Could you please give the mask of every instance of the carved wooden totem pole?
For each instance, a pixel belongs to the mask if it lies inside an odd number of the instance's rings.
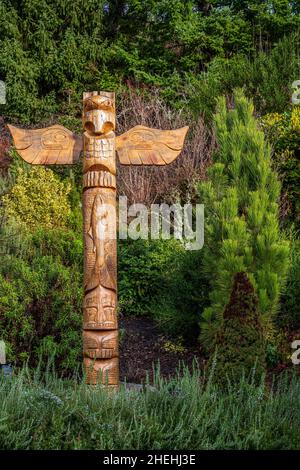
[[[83,316],[83,352],[87,383],[92,384],[99,382],[110,387],[118,387],[119,379],[117,300],[117,274],[116,263],[117,259],[116,234],[116,150],[121,164],[126,165],[165,165],[170,163],[180,154],[188,127],[167,131],[153,129],[142,126],[136,126],[119,137],[115,137],[115,97],[113,92],[87,92],[83,98],[83,136],[77,136],[64,127],[57,125],[42,129],[34,130],[20,129],[9,125],[17,151],[24,160],[32,164],[73,164],[77,162],[83,149],[83,208],[84,230],[84,293]]]

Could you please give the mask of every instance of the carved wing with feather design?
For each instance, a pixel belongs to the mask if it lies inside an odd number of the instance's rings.
[[[73,164],[78,161],[83,147],[82,137],[78,136],[62,126],[56,125],[41,129],[22,129],[9,125],[7,125],[12,135],[16,149],[20,155],[26,162],[37,165],[68,164]],[[174,130],[164,130],[154,129],[143,126],[136,126],[120,136],[116,137],[116,148],[121,165],[165,165],[173,162],[182,150],[186,134],[188,130],[188,126]]]
[[[119,158],[121,164],[126,165],[165,165],[170,163],[175,160],[180,153],[183,147],[185,137],[188,130],[188,126],[174,130],[164,130],[154,129],[143,126],[136,126],[127,132],[116,138],[116,147]]]
[[[22,129],[9,125],[7,125],[12,135],[16,149],[20,155],[26,162],[37,165],[68,164],[73,164],[78,161],[82,150],[82,138],[74,134],[63,126],[57,125],[41,129],[32,129],[34,130]]]

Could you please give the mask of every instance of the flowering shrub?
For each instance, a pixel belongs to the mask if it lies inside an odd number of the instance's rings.
[[[300,147],[300,107],[297,106],[292,109],[281,114],[277,113],[271,113],[267,114],[261,118],[260,123],[262,128],[271,141],[276,152],[288,149],[297,151]]]
[[[281,114],[275,113],[271,113],[264,116],[260,121],[261,126],[272,145],[273,149],[273,161],[282,182],[281,201],[281,221],[285,223],[292,223],[298,230],[300,219],[300,152],[300,107],[296,106],[293,109]]]

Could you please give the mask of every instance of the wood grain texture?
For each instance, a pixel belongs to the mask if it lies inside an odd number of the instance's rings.
[[[118,328],[117,315],[116,306],[117,308],[117,297],[115,291],[107,289],[100,285],[98,287],[85,294],[83,306],[83,328],[86,330],[114,330]]]
[[[76,135],[64,127],[59,125],[55,125],[47,128],[30,130],[26,129],[22,129],[9,125],[8,126],[13,138],[14,144],[19,155],[27,162],[36,165],[73,164],[78,161],[83,147],[82,138]]]
[[[84,356],[93,359],[109,359],[113,357],[118,357],[119,353],[118,348],[118,333],[116,329],[111,331],[83,331],[83,344]]]
[[[119,361],[117,357],[109,359],[92,359],[85,357],[84,360],[84,366],[86,374],[86,382],[91,385],[95,385],[99,383],[108,386],[114,386],[118,385],[119,381]]]
[[[143,126],[136,126],[116,139],[116,147],[120,163],[124,165],[165,165],[174,161],[180,153],[183,147],[184,142],[188,127],[184,127],[176,130],[164,130],[154,129]]]
[[[99,382],[110,387],[117,387],[119,383],[117,301],[117,276],[116,263],[117,257],[116,234],[116,183],[115,126],[115,106],[113,93],[99,92],[84,93],[83,114],[84,140],[83,177],[84,261],[83,347],[84,363],[87,383],[92,384]]]

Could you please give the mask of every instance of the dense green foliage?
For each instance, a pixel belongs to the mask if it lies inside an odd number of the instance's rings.
[[[81,313],[82,297],[82,242],[70,231],[45,231],[40,229],[31,234],[24,236],[21,242],[26,244],[25,250],[17,255],[8,253],[2,255],[0,266],[0,323],[1,337],[6,341],[8,360],[16,365],[28,360],[32,366],[40,359],[47,360],[49,354],[54,356],[56,364],[60,366],[61,370],[70,372],[77,366],[81,351],[81,331],[82,317]]]
[[[19,449],[64,449],[142,450],[169,449],[275,449],[299,449],[298,429],[300,416],[300,386],[298,380],[293,380],[289,383],[283,379],[271,390],[267,390],[263,382],[255,387],[251,381],[244,378],[227,390],[220,390],[211,379],[205,382],[196,370],[192,376],[186,370],[182,376],[167,382],[157,376],[154,389],[147,388],[143,391],[126,390],[122,387],[118,394],[107,394],[103,389],[56,378],[51,374],[40,377],[37,370],[33,376],[24,370],[18,377],[2,378],[0,373],[0,418],[1,422],[0,449],[12,450]]]
[[[210,306],[202,312],[202,338],[209,349],[213,348],[216,335],[222,326],[224,308],[228,303],[234,276],[238,272],[246,272],[258,294],[260,315],[265,328],[269,329],[273,316],[277,309],[281,285],[284,279],[288,261],[288,244],[282,238],[279,230],[278,205],[280,186],[275,173],[271,167],[270,149],[265,141],[263,132],[258,129],[253,113],[253,104],[238,90],[235,94],[235,109],[227,110],[224,98],[219,101],[219,111],[216,115],[215,120],[219,149],[208,172],[209,180],[199,184],[199,195],[206,208],[206,226],[204,256],[204,267],[211,285]]]
[[[299,231],[300,210],[300,193],[299,189],[300,183],[300,111],[300,107],[296,106],[292,110],[288,110],[283,113],[271,113],[264,116],[260,121],[261,126],[272,146],[274,151],[273,162],[276,169],[282,182],[282,200],[281,217],[282,223],[286,226],[291,226],[297,231]]]
[[[48,119],[53,113],[60,112],[67,115],[80,114],[80,103],[82,92],[87,89],[108,89],[121,90],[124,86],[155,87],[161,90],[162,96],[177,107],[188,101],[194,110],[211,114],[217,95],[231,91],[236,86],[245,85],[259,107],[265,111],[283,111],[290,93],[289,87],[300,68],[299,58],[297,52],[299,48],[299,1],[290,2],[286,0],[244,2],[180,0],[131,0],[127,1],[81,0],[0,0],[0,78],[6,81],[8,100],[3,112],[7,115],[27,123]]]
[[[207,304],[207,284],[204,274],[201,274],[202,266],[202,253],[187,252],[181,242],[172,238],[171,240],[152,240],[120,241],[118,257],[119,275],[119,302],[121,315],[152,315],[158,322],[162,330],[174,336],[182,336],[191,340],[196,339],[199,332],[199,309]]]
[[[265,342],[264,335],[258,308],[258,299],[253,287],[245,273],[237,273],[235,277],[229,302],[224,311],[223,316],[223,326],[217,338],[215,355],[212,356],[210,363],[215,362],[215,377],[220,384],[227,384],[228,379],[232,382],[239,382],[244,373],[248,376],[252,375],[252,379],[256,384],[261,380],[261,376],[265,371]]]
[[[278,316],[277,321],[280,326],[288,327],[290,329],[300,329],[300,251],[299,240],[296,240],[293,245],[291,251],[291,258],[289,268],[287,274],[287,279],[285,287],[282,293],[280,314]]]
[[[15,219],[16,221],[30,229],[40,227],[56,228],[65,227],[71,215],[71,209],[68,195],[71,190],[70,184],[60,181],[51,170],[41,167],[32,167],[28,173],[20,168],[14,185],[9,193],[2,198],[7,217]]]

